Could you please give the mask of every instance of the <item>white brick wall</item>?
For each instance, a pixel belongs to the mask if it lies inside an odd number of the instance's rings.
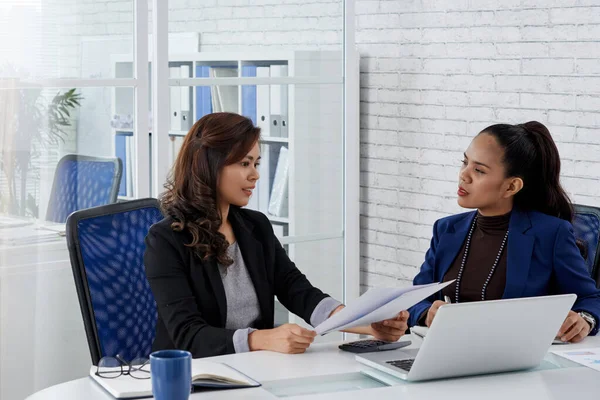
[[[536,119],[548,125],[558,144],[563,160],[563,182],[575,202],[600,206],[600,111],[600,2],[594,0],[356,0],[357,43],[361,56],[361,281],[363,286],[407,284],[418,270],[429,244],[432,225],[436,219],[460,211],[455,200],[455,183],[461,154],[475,134],[485,126],[499,122],[513,123]],[[170,0],[170,32],[201,32],[201,51],[244,51],[264,48],[291,49],[339,49],[342,38],[342,1],[334,0]],[[94,1],[54,0],[63,3],[76,2],[76,17],[65,15],[76,27],[60,32],[76,47],[78,35],[132,33],[131,0]],[[61,66],[68,72],[76,71],[77,63],[71,60]]]
[[[461,154],[475,134],[487,125],[500,122],[515,123],[535,119],[548,125],[556,140],[563,160],[563,182],[575,203],[600,205],[600,2],[591,0],[521,0],[449,1],[435,0],[379,1],[357,0],[357,41],[361,56],[361,282],[364,287],[379,285],[404,285],[417,273],[429,244],[432,226],[437,218],[461,211],[456,204],[455,190]]]
[[[283,49],[309,49],[340,50],[343,32],[342,4],[339,0],[169,0],[169,32],[200,32],[201,51],[248,51],[272,48]],[[75,17],[74,23],[69,25],[69,32],[62,35],[62,40],[73,37],[100,35],[126,35],[126,41],[133,32],[133,0],[44,0],[49,4],[62,3],[65,13]],[[64,7],[65,2],[71,3],[71,7]]]

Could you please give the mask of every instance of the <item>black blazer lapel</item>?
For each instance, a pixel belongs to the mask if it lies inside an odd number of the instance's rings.
[[[226,323],[227,313],[227,303],[226,296],[221,276],[219,270],[217,262],[215,257],[210,257],[207,261],[203,261],[202,263],[208,277],[211,286],[214,292],[219,309],[221,320],[221,326],[225,327]]]
[[[466,239],[473,220],[477,212],[472,213],[466,214],[464,218],[456,222],[453,227],[443,234],[439,239],[439,243],[437,251],[438,257],[440,261],[439,268],[439,273],[436,277],[440,283],[453,262]]]
[[[503,298],[516,298],[521,296],[526,284],[532,258],[535,237],[523,234],[532,226],[529,216],[526,212],[517,209],[513,209],[509,224],[509,232],[507,252],[507,269],[506,284]]]
[[[257,296],[261,313],[261,320],[267,327],[271,326],[274,313],[273,306],[274,299],[272,291],[269,289],[262,244],[252,234],[254,226],[251,222],[243,219],[234,207],[230,207],[230,221],[243,258],[255,289]]]

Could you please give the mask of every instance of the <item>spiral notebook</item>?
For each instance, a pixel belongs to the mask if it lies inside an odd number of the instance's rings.
[[[193,390],[216,390],[246,388],[259,387],[261,384],[241,372],[226,364],[200,360],[192,360],[192,382]],[[133,378],[127,375],[122,375],[117,378],[111,379],[103,378],[96,375],[97,367],[91,365],[89,376],[93,379],[109,393],[114,397],[118,399],[124,399],[152,397],[152,388],[151,379],[142,380]]]

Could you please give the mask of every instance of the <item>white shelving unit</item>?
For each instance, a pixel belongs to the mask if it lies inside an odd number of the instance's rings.
[[[173,54],[169,56],[169,68],[185,66],[181,71],[189,71],[189,75],[170,78],[171,97],[179,95],[180,107],[190,109],[190,118],[180,123],[171,119],[169,162],[174,160],[184,137],[191,125],[209,109],[201,97],[210,91],[212,111],[230,111],[251,117],[263,131],[261,142],[261,178],[254,196],[259,198],[248,206],[266,214],[279,237],[285,237],[286,248],[290,257],[315,285],[336,298],[343,300],[344,280],[344,118],[343,53],[339,51],[279,51],[254,53],[193,53]],[[268,213],[280,151],[285,147],[288,151],[287,198],[283,197],[280,213]],[[114,91],[114,114],[132,114],[133,93],[121,88]],[[116,76],[130,74],[132,64],[130,56],[116,56],[111,59]],[[205,75],[207,86],[199,84],[199,80],[185,82],[190,78],[198,78],[199,73]],[[272,128],[274,123],[286,124],[288,133]],[[128,135],[127,129],[113,128],[113,135]],[[247,84],[237,85],[248,72],[259,77],[248,77]],[[253,88],[256,96],[255,106],[249,105]],[[299,323],[299,319],[290,314],[288,321]],[[234,83],[227,82],[227,78],[236,78]],[[335,335],[328,335],[328,340],[336,339]],[[265,109],[269,113],[262,119]],[[187,100],[190,106],[182,105]]]

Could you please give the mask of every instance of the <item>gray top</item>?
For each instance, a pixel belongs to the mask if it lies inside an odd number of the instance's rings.
[[[259,303],[253,283],[247,269],[237,242],[235,242],[228,247],[227,253],[234,263],[227,267],[218,265],[225,292],[227,307],[226,329],[236,329],[233,336],[234,348],[236,353],[249,351],[248,336],[255,329],[251,327],[261,317]],[[326,297],[316,306],[311,315],[311,325],[316,326],[325,320],[335,308],[342,303],[330,297]]]
[[[227,315],[225,328],[229,329],[238,329],[252,327],[256,321],[260,316],[260,310],[257,295],[244,261],[239,247],[236,241],[228,247],[227,254],[233,260],[233,264],[227,267],[219,265],[219,269],[225,291],[227,303]]]

